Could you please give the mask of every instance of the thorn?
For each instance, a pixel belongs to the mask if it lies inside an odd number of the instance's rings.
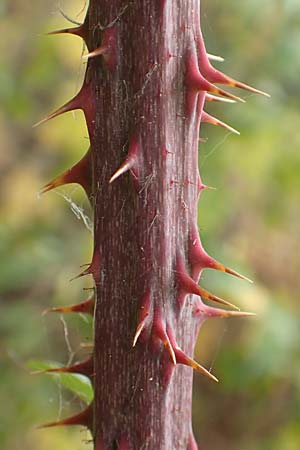
[[[219,79],[221,81],[214,81],[214,82],[227,85],[233,87],[239,88],[257,94],[270,98],[272,96],[271,95],[265,92],[250,86],[244,83],[235,80],[225,75],[218,71],[217,70],[218,74],[214,77],[211,78]]]
[[[203,111],[201,117],[201,122],[203,122],[211,124],[216,126],[220,126],[228,130],[229,131],[234,133],[240,135],[240,132],[223,122]]]
[[[247,312],[239,311],[224,310],[224,309],[210,307],[199,301],[195,307],[194,310],[194,315],[197,316],[204,316],[207,318],[220,318],[241,317],[249,317],[256,316],[256,313]]]
[[[245,100],[232,94],[225,91],[215,86],[210,82],[200,73],[195,55],[189,52],[187,56],[186,63],[186,83],[187,87],[192,89],[195,91],[205,91],[213,94],[217,94],[227,98],[245,103]]]
[[[271,96],[265,92],[252,87],[244,83],[237,81],[226,75],[221,72],[213,67],[210,62],[205,47],[204,41],[202,35],[200,35],[197,41],[199,54],[199,63],[200,71],[207,80],[211,83],[215,83],[227,85],[233,87],[235,87],[249,91],[253,93],[262,95],[267,97]]]
[[[199,290],[199,291],[198,295],[202,298],[216,302],[232,308],[236,310],[239,310],[239,308],[235,305],[221,298],[216,296],[197,285]]]
[[[92,357],[80,363],[75,364],[71,366],[53,368],[37,371],[31,373],[33,374],[58,373],[73,373],[80,374],[86,376],[90,378],[93,376],[94,372],[94,362]]]
[[[196,225],[191,233],[189,240],[189,257],[191,264],[200,270],[207,269],[213,269],[221,271],[249,282],[253,284],[253,281],[247,277],[229,268],[218,262],[207,253],[204,249],[201,242],[198,232]]]
[[[206,369],[198,363],[184,353],[182,349],[177,345],[174,334],[171,328],[169,327],[168,326],[167,331],[170,340],[170,344],[174,350],[175,355],[177,363],[192,367],[194,369],[211,379],[217,382],[219,380]]]
[[[107,47],[103,45],[101,45],[101,46],[94,50],[83,56],[83,59],[89,59],[97,56],[104,55],[102,54],[107,53]]]
[[[73,281],[77,279],[88,275],[92,275],[94,279],[96,285],[100,283],[100,250],[98,246],[96,245],[94,249],[92,261],[85,270],[70,280],[71,281]]]
[[[92,430],[93,418],[93,403],[86,408],[86,409],[75,415],[55,422],[52,422],[41,425],[37,427],[39,429],[60,426],[71,426],[75,425],[84,426]]]
[[[186,355],[179,347],[175,348],[175,352],[176,358],[178,363],[188,366],[192,368],[216,382],[220,381],[212,374],[206,369],[194,360]]]
[[[112,176],[109,181],[109,183],[111,183],[113,182],[123,174],[130,170],[134,167],[135,163],[135,159],[131,158],[127,158],[124,162],[119,168]]]
[[[83,57],[86,59],[90,59],[102,55],[107,66],[112,72],[116,68],[117,62],[117,56],[116,47],[117,41],[116,30],[115,26],[107,29],[103,32],[103,36],[102,43],[98,48],[90,52]]]
[[[136,344],[140,335],[143,330],[145,326],[145,321],[143,321],[138,324],[134,337],[133,342],[132,348],[133,346],[134,348]]]
[[[79,37],[86,41],[86,27],[84,22],[83,24],[76,27],[68,28],[57,30],[50,32],[49,32],[45,34],[50,36],[52,35],[67,34],[71,34]]]
[[[223,57],[207,53],[207,55],[208,59],[213,61],[224,62],[225,59]]]
[[[202,190],[217,190],[217,188],[215,187],[210,186],[202,184]]]
[[[177,269],[176,267],[177,275],[177,281],[179,289],[183,291],[188,294],[193,294],[199,296],[204,299],[213,301],[230,307],[234,309],[238,310],[239,308],[232,304],[218,297],[202,288],[186,273],[183,262],[182,257],[177,257]]]
[[[95,301],[95,297],[93,297],[89,299],[82,302],[81,303],[68,306],[50,308],[43,311],[42,316],[46,315],[46,314],[55,312],[60,313],[68,313],[72,312],[79,313],[84,313],[92,315],[94,314]]]
[[[55,111],[35,124],[34,123],[33,128],[37,127],[46,122],[64,113],[80,109],[84,111],[89,109],[91,105],[89,103],[90,89],[89,84],[84,83],[81,89],[76,96],[71,99],[71,100]]]
[[[220,263],[219,263],[216,261],[215,260],[211,267],[217,270],[224,272],[241,279],[253,284],[253,280],[231,269],[226,267]]]
[[[92,190],[92,184],[91,161],[91,151],[90,148],[82,159],[70,169],[60,175],[44,186],[40,192],[41,195],[63,185],[74,183],[81,185],[86,192],[89,198]]]
[[[138,320],[138,324],[134,337],[132,346],[135,347],[136,344],[141,334],[147,323],[149,316],[150,312],[151,300],[151,295],[149,290],[148,290],[142,299],[141,304],[139,308]]]
[[[130,170],[132,170],[133,172],[135,165],[136,167],[138,148],[138,141],[136,137],[133,137],[130,142],[128,152],[128,154],[124,162],[119,168],[112,176],[109,181],[109,184],[113,182],[123,174]]]
[[[169,353],[171,360],[175,366],[176,364],[176,357],[168,335],[166,331],[166,328],[162,321],[161,314],[160,312],[157,308],[154,314],[153,325],[153,331],[155,336],[160,339]]]
[[[232,103],[232,104],[237,102],[236,101],[231,99],[222,97],[216,96],[212,94],[208,94],[208,92],[205,97],[205,101],[211,102],[215,102]]]

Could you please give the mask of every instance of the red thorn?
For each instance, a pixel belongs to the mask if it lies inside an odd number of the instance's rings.
[[[97,286],[100,282],[100,250],[98,246],[96,245],[94,249],[94,251],[92,261],[85,270],[78,275],[69,281],[71,281],[88,275],[92,275]]]
[[[111,71],[115,70],[117,63],[117,50],[116,52],[117,43],[116,28],[112,27],[107,29],[103,33],[103,37],[101,46],[94,50],[88,53],[84,58],[91,58],[102,55],[105,62],[107,66]]]
[[[207,78],[210,82],[215,83],[223,84],[232,87],[236,87],[257,94],[270,98],[270,94],[250,86],[244,83],[238,81],[226,75],[210,66],[206,73],[207,74]]]
[[[196,93],[200,91],[205,91],[213,94],[217,94],[233,100],[242,101],[240,102],[245,102],[244,100],[234,95],[223,90],[218,88],[211,83],[200,73],[197,62],[196,57],[191,51],[189,51],[186,58],[186,78],[185,80],[187,88]],[[191,105],[187,104],[189,110]]]
[[[195,439],[192,431],[191,431],[189,436],[187,450],[198,450],[198,446]]]
[[[95,297],[93,297],[89,299],[82,302],[81,303],[68,306],[51,308],[44,311],[43,314],[44,315],[48,313],[58,312],[59,313],[68,313],[72,312],[77,313],[84,313],[92,315],[94,314],[95,301]]]
[[[217,190],[217,188],[215,187],[210,186],[202,184],[201,186],[201,190]]]
[[[157,308],[155,312],[154,311],[153,326],[153,332],[154,336],[161,340],[167,350],[174,365],[176,365],[176,359],[173,347],[172,346],[168,335],[166,331],[166,326],[163,322],[159,309]]]
[[[143,297],[141,305],[139,309],[139,311],[138,326],[137,326],[133,341],[133,345],[132,345],[134,348],[141,334],[147,323],[150,312],[151,298],[150,292],[148,291],[144,297]]]
[[[191,233],[190,237],[189,248],[189,258],[190,262],[194,267],[200,271],[207,268],[218,270],[247,281],[253,284],[253,281],[247,277],[231,269],[216,261],[214,258],[210,257],[204,249],[201,243],[198,232],[195,226],[195,230]]]
[[[201,122],[203,122],[211,124],[216,126],[220,126],[228,130],[229,131],[234,133],[240,135],[240,132],[225,123],[214,117],[204,111],[203,110],[201,117]]]
[[[202,318],[206,319],[211,318],[220,318],[241,317],[249,317],[256,316],[256,314],[255,313],[239,311],[224,310],[224,309],[210,307],[206,305],[201,301],[199,301],[195,306],[194,310],[194,314],[196,317],[199,316]]]
[[[92,190],[92,184],[91,161],[91,151],[90,148],[82,159],[70,169],[65,172],[54,179],[43,187],[41,191],[41,195],[55,188],[59,187],[63,185],[74,183],[80,184],[86,192],[89,198]]]
[[[136,177],[136,171],[137,157],[139,146],[137,137],[133,137],[130,142],[128,152],[128,154],[124,162],[119,168],[112,176],[109,181],[109,183],[111,183],[121,176],[123,174],[130,170],[131,171],[133,172]]]
[[[235,100],[230,99],[222,97],[217,96],[210,94],[207,93],[205,97],[205,101],[212,102],[232,103],[236,103]]]
[[[90,84],[84,83],[81,89],[76,96],[71,99],[71,100],[55,111],[34,125],[32,127],[36,127],[64,113],[80,109],[84,111],[85,115],[91,112],[93,107],[92,104],[91,93],[91,89]]]
[[[209,186],[206,185],[202,183],[200,176],[198,178],[198,186],[197,184],[198,190],[198,195],[204,190],[216,190],[217,188]]]
[[[191,358],[186,355],[181,349],[177,348],[174,349],[175,352],[177,363],[179,363],[190,367],[194,369],[200,373],[217,382],[220,381],[206,369],[198,363]]]
[[[83,24],[76,27],[71,28],[67,28],[53,31],[52,32],[48,32],[47,35],[70,34],[77,36],[81,38],[86,42],[87,40],[87,34],[86,25],[84,22]]]
[[[39,429],[60,426],[76,426],[76,425],[80,426],[84,426],[92,430],[93,426],[93,403],[86,408],[86,409],[75,415],[55,422],[52,422],[44,424],[38,427]]]
[[[220,298],[200,287],[186,272],[183,261],[182,257],[177,257],[177,266],[176,270],[177,274],[177,282],[179,290],[184,292],[187,294],[193,294],[199,296],[204,299],[213,301],[230,307],[238,310],[239,308],[232,304]]]
[[[204,41],[202,35],[200,35],[197,41],[199,54],[199,67],[202,74],[210,83],[217,83],[239,88],[258,94],[268,97],[271,97],[267,93],[235,80],[224,74],[218,70],[213,67],[210,62],[206,51]]]
[[[190,367],[196,370],[202,374],[215,381],[218,382],[218,379],[213,375],[206,369],[198,363],[184,353],[182,349],[177,345],[174,334],[170,327],[167,327],[167,332],[169,336],[170,342],[175,354],[176,360],[178,364],[182,364]]]
[[[35,374],[48,373],[73,373],[80,374],[86,376],[90,378],[93,376],[94,372],[94,362],[92,357],[84,361],[73,365],[71,366],[61,367],[48,369],[40,371],[34,372]]]

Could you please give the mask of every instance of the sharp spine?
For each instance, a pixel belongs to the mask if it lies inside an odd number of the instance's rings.
[[[93,295],[93,297],[78,304],[67,306],[58,307],[50,308],[44,311],[43,314],[44,315],[48,313],[72,313],[70,312],[79,313],[84,313],[92,315],[94,314],[95,301],[95,297]]]
[[[38,426],[38,429],[45,428],[60,426],[84,426],[92,430],[93,426],[93,404],[90,404],[86,409],[75,415],[58,421],[52,422],[51,422]]]
[[[201,122],[203,122],[211,124],[216,126],[220,126],[233,133],[240,135],[240,132],[225,123],[214,117],[204,111],[203,110],[201,117]]]
[[[215,55],[208,53],[207,54],[208,59],[214,61],[223,62],[226,60],[223,57]]]

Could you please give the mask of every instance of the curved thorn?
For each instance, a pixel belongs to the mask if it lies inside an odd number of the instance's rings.
[[[225,84],[229,86],[239,88],[257,94],[262,95],[268,98],[272,97],[271,96],[271,95],[265,92],[248,85],[242,82],[240,82],[229,77],[225,75],[223,81],[220,81],[221,84]]]
[[[136,347],[135,346],[141,333],[145,326],[145,321],[141,321],[137,327],[134,337],[132,347]]]
[[[238,101],[244,103],[245,103],[245,100],[240,97],[239,97],[224,90],[215,86],[215,85],[211,83],[206,80],[201,76],[202,80],[199,80],[199,90],[203,90],[210,93],[216,94],[234,101]],[[202,83],[204,79],[205,83]]]
[[[176,360],[176,356],[173,347],[172,348],[168,335],[165,340],[163,342],[165,347],[168,351],[171,359],[174,365],[176,365],[177,361]]]
[[[212,267],[213,268],[220,271],[224,272],[241,279],[246,281],[250,283],[253,283],[253,280],[231,269],[216,261],[215,261]]]
[[[98,56],[102,55],[107,52],[107,47],[103,45],[83,56],[83,59],[89,59]]]
[[[221,102],[226,103],[230,103],[232,104],[237,102],[233,99],[227,98],[216,96],[212,94],[207,93],[205,97],[205,101],[214,102]]]
[[[57,307],[50,308],[43,311],[42,316],[43,316],[49,313],[69,313],[73,312],[78,313],[86,313],[92,315],[94,314],[95,298],[96,297],[93,297],[89,299],[82,302],[78,304],[74,304],[69,306]]]
[[[131,139],[129,143],[128,153],[126,158],[119,168],[112,176],[109,181],[109,183],[111,183],[121,176],[123,174],[130,170],[133,170],[136,165],[137,161],[137,155],[139,147],[138,141],[138,137],[134,135]]]
[[[240,132],[235,129],[227,124],[212,116],[204,111],[203,110],[201,117],[201,121],[207,123],[217,126],[220,126],[233,133],[240,135]]]
[[[78,101],[78,97],[74,97],[71,101],[68,102],[64,105],[38,122],[33,125],[33,128],[35,128],[50,120],[59,116],[67,112],[74,111],[72,110],[82,109],[82,107],[79,103]]]
[[[198,294],[201,298],[219,303],[232,308],[236,310],[239,310],[239,308],[235,305],[219,297],[218,297],[202,288],[199,286],[198,285],[199,290],[199,294]]]
[[[265,92],[252,87],[244,83],[238,81],[224,74],[220,71],[214,68],[211,64],[208,57],[202,35],[200,31],[197,41],[199,56],[199,62],[200,70],[203,75],[209,82],[213,83],[217,83],[239,88],[258,94],[268,97],[271,96]]]
[[[136,330],[133,341],[133,346],[134,348],[139,338],[141,333],[144,329],[146,325],[150,313],[151,301],[151,295],[149,290],[148,289],[142,299],[141,304],[139,308],[139,312],[138,316],[139,316],[137,329]]]
[[[205,91],[214,94],[220,95],[227,98],[245,103],[245,100],[232,94],[225,91],[217,87],[213,84],[200,73],[197,60],[195,54],[189,51],[186,57],[186,86],[197,92],[201,91]]]
[[[76,27],[68,28],[57,30],[50,32],[49,32],[45,34],[49,36],[53,35],[66,34],[71,34],[79,37],[85,40],[84,36],[85,34],[85,28],[84,24],[82,24]]]
[[[213,301],[230,307],[234,309],[239,310],[239,308],[233,304],[222,299],[207,291],[201,287],[186,273],[183,262],[182,257],[178,256],[177,259],[177,281],[179,289],[183,290],[186,294],[193,294],[199,296],[204,299]]]
[[[127,159],[112,176],[109,181],[110,185],[113,182],[123,174],[132,169],[134,165],[135,161],[132,159]]]
[[[159,310],[156,310],[154,314],[153,327],[154,335],[161,340],[164,346],[167,350],[174,365],[176,365],[176,357],[168,334],[166,330],[166,326],[163,323]]]
[[[75,415],[61,420],[44,424],[37,427],[39,429],[52,427],[59,426],[71,426],[75,425],[84,426],[90,429],[91,430],[92,429],[93,417],[93,407],[91,403],[86,409]]]
[[[45,374],[58,373],[56,374],[63,373],[71,373],[80,374],[91,378],[94,372],[94,363],[93,358],[88,358],[88,359],[82,362],[74,364],[75,365],[62,367],[53,368],[42,370],[32,372],[32,374]]]
[[[44,194],[54,189],[63,185],[69,184],[76,183],[82,186],[88,196],[90,196],[92,189],[92,184],[91,161],[91,153],[90,148],[82,159],[68,170],[58,176],[48,183],[41,189],[40,194]]]
[[[178,363],[188,366],[192,368],[216,382],[220,381],[210,372],[194,360],[186,355],[179,347],[175,347],[175,352],[176,358]]]
[[[224,309],[210,307],[206,305],[201,302],[198,302],[194,309],[194,315],[197,316],[204,316],[207,318],[225,318],[238,317],[236,318],[245,317],[252,317],[256,316],[256,313],[239,311],[224,310]]]

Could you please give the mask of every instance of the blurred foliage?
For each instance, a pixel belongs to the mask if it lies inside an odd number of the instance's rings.
[[[202,450],[298,450],[300,446],[300,321],[299,317],[300,267],[300,204],[299,200],[300,144],[299,118],[300,20],[299,0],[225,0],[202,0],[202,25],[209,52],[225,56],[225,63],[218,63],[228,74],[272,93],[271,100],[243,93],[246,105],[208,105],[207,110],[241,130],[240,138],[204,124],[202,134],[210,139],[200,147],[199,163],[203,181],[219,190],[203,193],[199,207],[199,225],[206,248],[213,256],[252,277],[256,284],[248,285],[227,275],[205,271],[203,284],[218,294],[234,301],[243,309],[258,312],[257,319],[216,320],[204,325],[196,349],[197,359],[213,369],[222,381],[216,386],[195,375],[194,428]],[[49,315],[41,316],[44,309],[51,306],[77,302],[84,299],[83,287],[90,287],[89,281],[68,282],[91,257],[91,236],[74,212],[75,204],[91,217],[89,206],[78,188],[70,187],[40,198],[36,195],[44,183],[78,160],[88,146],[86,127],[81,113],[68,114],[34,130],[30,127],[48,112],[64,102],[78,90],[84,71],[82,41],[72,36],[47,37],[43,33],[66,25],[59,8],[78,22],[83,18],[84,0],[24,2],[20,0],[0,0],[0,16],[3,34],[0,63],[1,201],[0,249],[1,253],[0,287],[1,293],[0,394],[1,398],[0,447],[9,450],[46,450],[50,449],[79,450],[90,437],[75,430],[33,430],[34,425],[65,416],[84,407],[79,397],[64,389],[59,377],[31,376],[27,364],[29,359],[52,360],[65,364],[89,354],[81,343],[92,341],[91,323],[83,317]]]

